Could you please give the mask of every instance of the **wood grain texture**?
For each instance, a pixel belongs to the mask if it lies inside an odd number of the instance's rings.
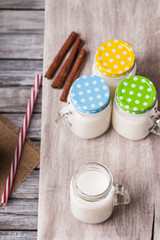
[[[44,18],[43,10],[41,11],[28,11],[22,10],[24,11],[18,11],[8,10],[4,11],[0,10],[0,32],[3,33],[11,33],[16,34],[14,33],[20,34],[24,33],[25,34],[43,34],[44,28],[43,30]],[[7,22],[6,20],[7,18]]]
[[[14,239],[19,240],[36,240],[37,238],[37,232],[35,231],[30,231],[32,232],[28,231],[0,231],[1,240],[16,240]]]
[[[37,216],[29,215],[25,215],[9,214],[10,215],[4,213],[3,215],[1,212],[0,217],[0,229],[9,230],[32,230],[36,231],[37,229]]]
[[[44,9],[44,0],[26,0],[28,1],[24,0],[1,0],[0,3],[0,9],[35,9],[33,10],[39,9],[37,10],[41,9]]]
[[[3,206],[1,207],[0,220],[0,230],[7,230],[11,229],[24,230],[22,229],[31,230],[36,230],[37,228],[37,221],[38,207],[38,203],[37,199],[25,199],[24,201],[24,198],[20,199],[16,198],[15,200],[13,197],[12,201],[9,201],[7,205],[8,206]],[[0,235],[1,237],[1,233]]]
[[[0,90],[0,112],[7,113],[7,112],[12,113],[25,113],[26,111],[28,101],[30,97],[31,89],[31,87],[29,86],[21,87],[21,86],[19,87],[1,87]],[[35,104],[35,109],[34,107],[33,113],[40,113],[41,111],[41,104],[42,90],[41,87]]]
[[[0,60],[0,85],[7,86],[12,86],[10,85],[16,86],[20,85],[25,86],[32,86],[33,84],[34,76],[36,72],[42,72],[43,62],[42,60]]]
[[[43,53],[43,45],[42,47],[43,40],[43,36],[41,35],[26,35],[6,34],[2,34],[4,35],[0,35],[0,50],[1,48],[0,55],[0,59],[13,59],[17,58],[24,59],[42,59]]]
[[[2,206],[1,209],[1,214],[7,213],[8,214],[17,215],[21,215],[25,216],[26,215],[37,216],[38,210],[38,204],[36,200],[26,199],[24,202],[24,199],[13,199],[10,203],[9,201],[6,208],[6,206]],[[1,221],[3,221],[4,220],[0,218],[0,225],[2,224]],[[32,209],[31,207],[32,205]]]
[[[10,197],[7,206],[2,206],[0,209],[0,230],[5,230],[9,233],[10,231],[15,229],[17,233],[17,237],[19,234],[19,230],[24,230],[22,229],[30,230],[37,229],[37,225],[38,205],[38,194],[39,176],[39,172],[40,171],[36,170],[31,173],[31,174],[22,184]],[[0,231],[0,239],[4,240],[3,239],[4,236],[2,232]],[[32,233],[28,235],[28,236],[32,237]],[[33,224],[33,227],[30,225]],[[33,234],[34,237],[36,235],[34,234]],[[25,220],[22,219],[24,218]]]
[[[30,93],[30,89],[33,84],[35,72],[42,72],[42,67],[43,63],[42,59],[43,41],[43,36],[44,0],[30,0],[26,1],[22,0],[13,0],[15,1],[8,0],[0,2],[0,50],[1,54],[0,58],[0,78],[1,94],[3,91],[3,95],[0,101],[1,106],[5,107],[10,106],[10,110],[6,113],[8,118],[19,127],[21,126],[24,113]],[[37,217],[38,211],[37,206],[38,202],[39,182],[39,165],[16,191],[10,196],[9,203],[6,207],[0,208],[0,240],[31,239],[29,240],[37,239]],[[40,147],[40,105],[39,108],[39,113],[33,115],[28,133],[28,136]],[[19,114],[13,113],[12,108],[12,101],[18,109],[22,101],[26,101],[24,109],[18,110]],[[17,98],[19,89],[19,86],[23,93],[19,99]],[[9,101],[10,102],[2,100],[5,94]],[[12,94],[12,86],[14,86],[17,91]],[[6,86],[10,91],[5,91],[2,86]],[[19,104],[15,104],[18,100]],[[0,109],[1,113],[4,109]],[[35,106],[36,111],[37,106]]]
[[[159,186],[160,138],[151,134],[146,139],[139,141],[130,141],[119,136],[112,128],[105,134],[97,139],[87,140],[80,139],[72,134],[69,129],[58,129],[54,127],[53,122],[58,111],[63,105],[59,100],[60,92],[52,89],[49,82],[44,79],[43,84],[42,121],[42,133],[41,156],[40,179],[39,218],[38,233],[38,239],[57,240],[65,239],[88,240],[98,239],[99,240],[109,239],[120,240],[149,240],[154,239],[153,233],[155,229],[156,240],[160,238],[160,233],[157,229],[156,220],[159,224],[159,218],[156,214],[156,206],[155,209],[155,224],[153,224],[154,214],[154,206],[159,205],[160,193]],[[142,74],[151,79],[155,84],[160,95],[159,83],[160,73],[158,67],[160,60],[159,30],[160,4],[159,0],[154,0],[151,7],[149,0],[121,1],[116,0],[82,1],[76,0],[58,1],[46,0],[45,20],[44,63],[44,72],[46,71],[54,56],[68,34],[73,30],[80,33],[82,38],[86,43],[86,47],[90,53],[81,74],[87,74],[91,73],[91,68],[96,50],[100,44],[109,39],[121,39],[129,42],[134,49],[136,54],[137,74]],[[70,179],[78,167],[90,161],[94,161],[99,162],[107,166],[113,174],[115,181],[127,185],[131,196],[131,204],[125,207],[116,207],[112,216],[109,220],[101,224],[93,225],[81,223],[72,216],[69,206],[69,189]]]

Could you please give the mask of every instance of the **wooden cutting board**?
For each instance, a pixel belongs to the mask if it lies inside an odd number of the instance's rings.
[[[43,84],[42,125],[41,159],[40,172],[39,220],[38,229],[38,239],[41,240],[102,240],[106,239],[115,240],[139,240],[160,240],[160,234],[160,137],[151,134],[146,139],[139,141],[131,141],[121,137],[111,127],[107,133],[97,139],[87,140],[80,139],[72,134],[68,128],[56,128],[54,121],[58,111],[64,105],[58,100],[61,94],[61,90],[51,89],[51,81],[44,79]],[[117,0],[74,0],[60,0],[56,1],[50,0],[46,0],[45,17],[44,62],[44,74],[51,62],[66,38],[73,30],[80,33],[81,38],[85,40],[85,47],[88,51],[88,55],[85,66],[80,74],[90,74],[94,56],[99,45],[105,41],[111,39],[121,39],[129,42],[135,51],[137,67],[137,74],[146,76],[153,81],[160,97],[159,79],[160,81],[160,70],[159,66],[160,58],[160,43],[159,45],[160,33],[159,29],[160,21],[160,4],[159,0],[152,1],[148,0],[121,1]],[[69,205],[69,188],[70,180],[75,171],[83,164],[91,161],[95,161],[106,165],[112,172],[116,182],[124,184],[128,186],[131,198],[130,205],[122,207],[116,207],[112,216],[109,220],[102,224],[92,225],[81,223],[72,216]]]

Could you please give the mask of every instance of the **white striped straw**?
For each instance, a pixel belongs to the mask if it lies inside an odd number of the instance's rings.
[[[19,137],[16,149],[15,150],[14,156],[12,160],[11,166],[8,177],[7,178],[5,187],[1,199],[1,205],[6,205],[8,201],[8,198],[10,194],[13,182],[16,172],[19,161],[24,143],[25,141],[26,134],[28,129],[31,117],[35,103],[39,89],[42,77],[42,75],[38,73],[37,73],[35,77],[35,81],[33,86],[31,90],[31,95],[28,104],[27,108],[23,122],[21,130],[19,134]]]

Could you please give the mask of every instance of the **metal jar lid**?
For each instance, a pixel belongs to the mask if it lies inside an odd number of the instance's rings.
[[[116,101],[118,105],[121,109],[127,113],[132,114],[140,114],[144,113],[148,111],[154,106],[156,99],[156,90],[154,84],[148,79],[142,76],[131,76],[131,77],[124,79],[119,85],[116,91]]]
[[[89,114],[94,114],[99,112],[103,110],[108,104],[110,100],[110,90],[108,84],[101,78],[95,75],[85,75],[80,77],[74,82],[72,86],[69,94],[70,100],[73,105],[78,111]]]
[[[133,69],[135,61],[135,57],[134,52],[130,45],[127,43],[121,40],[110,40],[105,42],[98,48],[95,59],[96,65],[99,70],[103,75],[113,78],[119,78],[126,75]]]

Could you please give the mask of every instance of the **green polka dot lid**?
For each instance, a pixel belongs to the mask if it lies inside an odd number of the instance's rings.
[[[118,105],[121,109],[127,113],[135,115],[142,114],[148,111],[154,106],[156,99],[156,91],[155,87],[152,82],[148,79],[142,76],[130,76],[132,77],[125,78],[119,85],[116,91],[116,101]]]

